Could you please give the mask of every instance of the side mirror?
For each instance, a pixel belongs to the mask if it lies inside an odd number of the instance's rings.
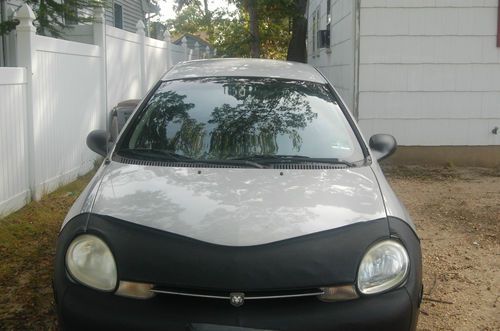
[[[395,152],[397,148],[397,144],[396,140],[392,135],[384,134],[375,134],[370,138],[369,142],[369,146],[377,160],[383,160],[391,155]]]
[[[137,107],[141,100],[139,99],[132,99],[130,100],[122,101],[115,106],[111,112],[110,117],[109,123],[110,123],[109,127],[109,131],[111,135],[111,141],[116,142],[119,134],[122,130],[129,117],[131,116],[133,112]]]
[[[104,130],[94,130],[88,134],[86,141],[87,146],[93,151],[98,154],[105,157],[107,156],[107,151],[108,137],[109,137],[108,133]]]

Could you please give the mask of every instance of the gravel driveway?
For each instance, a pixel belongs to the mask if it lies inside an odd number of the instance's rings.
[[[446,169],[425,169],[417,167],[385,168],[391,184],[410,212],[416,225],[422,243],[424,274],[424,301],[421,307],[419,330],[500,330],[500,183],[500,169],[494,170],[468,168]]]

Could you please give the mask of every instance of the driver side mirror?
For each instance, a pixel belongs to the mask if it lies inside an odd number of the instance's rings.
[[[87,137],[86,142],[87,146],[93,151],[98,154],[105,157],[107,156],[107,147],[109,139],[109,134],[104,130],[94,130],[89,133]]]
[[[397,148],[397,144],[396,140],[392,135],[386,134],[375,134],[370,138],[369,142],[369,146],[377,160],[382,160],[390,156],[395,152]]]

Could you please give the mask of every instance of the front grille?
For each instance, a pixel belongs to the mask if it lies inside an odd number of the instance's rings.
[[[158,294],[176,295],[203,298],[216,299],[231,300],[234,294],[243,294],[245,300],[281,299],[292,298],[318,296],[324,294],[324,291],[318,288],[299,290],[273,291],[250,291],[246,292],[242,291],[236,291],[232,292],[226,291],[212,291],[200,290],[182,289],[162,287],[156,286],[151,291]]]

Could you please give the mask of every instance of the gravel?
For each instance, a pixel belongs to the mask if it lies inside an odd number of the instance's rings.
[[[416,225],[421,241],[423,253],[424,283],[424,300],[421,307],[418,330],[500,330],[500,169],[462,168],[442,168],[402,167],[393,168],[387,167],[385,171],[393,188],[406,206]]]

